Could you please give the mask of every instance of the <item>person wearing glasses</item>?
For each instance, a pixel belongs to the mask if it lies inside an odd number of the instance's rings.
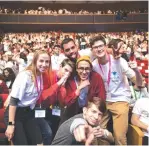
[[[102,123],[103,128],[107,128],[107,124],[110,119],[110,115],[112,115],[113,123],[113,127],[115,142],[116,145],[127,145],[126,132],[127,134],[128,124],[128,120],[129,104],[131,97],[131,93],[128,81],[128,78],[134,83],[138,86],[142,86],[142,77],[137,67],[136,62],[133,61],[128,64],[126,60],[121,57],[120,57],[116,59],[111,55],[107,53],[107,49],[106,42],[103,36],[96,36],[98,37],[94,37],[90,43],[90,44],[92,48],[92,52],[96,57],[96,58],[92,63],[94,71],[101,75],[104,81],[105,86],[106,90],[106,98],[107,108],[108,110],[106,114],[103,118]],[[122,45],[120,41],[117,45]],[[115,55],[119,56],[118,54]]]
[[[87,56],[83,56],[79,58],[76,63],[76,71],[77,71],[76,75],[69,79],[65,85],[66,92],[66,96],[64,97],[63,95],[63,99],[61,98],[62,101],[60,102],[62,103],[64,107],[66,107],[61,118],[61,123],[73,116],[77,114],[82,112],[82,108],[86,105],[87,101],[90,100],[95,96],[105,100],[106,95],[105,93],[105,89],[103,81],[100,75],[92,70],[92,64],[89,57]]]

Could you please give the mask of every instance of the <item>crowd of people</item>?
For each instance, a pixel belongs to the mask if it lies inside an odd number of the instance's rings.
[[[37,14],[50,15],[63,14],[67,15],[76,14],[82,15],[89,14],[117,14],[118,12],[130,14],[137,13],[148,13],[148,9],[138,9],[126,10],[128,9],[123,10],[121,9],[113,10],[107,9],[109,10],[99,10],[94,12],[90,12],[92,11],[82,9],[75,12],[72,11],[64,8],[62,9],[57,10],[53,10],[52,8],[39,7],[35,9],[24,9],[20,8],[16,9],[7,8],[3,6],[1,6],[0,9],[0,13],[7,14],[32,14],[39,15]]]
[[[127,145],[127,140],[126,136],[129,122],[128,116],[130,105],[134,107],[131,120],[133,124],[143,129],[146,138],[149,136],[149,110],[148,106],[149,100],[148,87],[147,80],[143,80],[148,77],[141,74],[137,64],[137,60],[149,61],[148,50],[148,32],[138,31],[134,32],[108,33],[64,33],[60,31],[58,32],[24,33],[6,33],[3,38],[0,45],[0,93],[9,95],[5,103],[6,110],[5,113],[5,123],[7,127],[5,134],[12,143],[18,145],[38,144],[51,145],[61,145],[84,144],[88,145],[92,144],[99,145],[114,143],[117,145]],[[134,92],[136,87],[141,93],[136,100],[132,95],[131,84]],[[111,116],[113,120],[113,133],[107,126]]]

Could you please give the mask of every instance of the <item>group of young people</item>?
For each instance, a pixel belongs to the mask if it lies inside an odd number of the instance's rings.
[[[122,40],[115,41],[113,46],[117,46],[112,51],[107,47],[105,39],[103,36],[97,36],[91,39],[90,45],[91,49],[79,50],[73,39],[69,38],[64,39],[61,44],[61,47],[66,58],[61,62],[58,70],[51,70],[51,58],[47,52],[42,50],[35,52],[32,62],[26,69],[18,74],[13,84],[11,93],[9,95],[9,104],[5,113],[5,119],[7,126],[6,135],[13,143],[18,145],[37,144],[67,145],[78,144],[107,144],[115,142],[116,145],[127,145],[127,140],[126,135],[128,128],[128,120],[129,104],[131,97],[131,92],[129,86],[128,79],[138,86],[142,87],[142,77],[138,69],[135,61],[130,61],[129,64],[120,56],[123,54],[124,44]],[[46,118],[49,111],[55,116],[59,116],[59,120],[56,124],[57,128],[55,138],[53,140],[52,136],[51,128]],[[107,125],[110,118],[112,114],[113,124],[113,135],[107,129]]]

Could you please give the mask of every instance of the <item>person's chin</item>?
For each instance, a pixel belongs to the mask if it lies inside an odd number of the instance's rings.
[[[46,71],[46,69],[41,69],[40,72],[42,73]]]
[[[88,123],[92,126],[96,126],[98,124],[95,122],[91,121]]]
[[[89,79],[86,77],[82,77],[81,80],[83,81]]]
[[[77,54],[73,54],[72,56],[71,54],[71,58],[76,59],[77,58]]]
[[[105,55],[104,51],[103,53],[98,53],[96,56],[101,58],[105,56]]]

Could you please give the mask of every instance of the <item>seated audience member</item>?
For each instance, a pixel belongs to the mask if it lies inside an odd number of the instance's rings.
[[[63,114],[61,118],[61,122],[62,122],[73,116],[78,113],[82,112],[82,108],[85,106],[87,101],[92,99],[92,97],[96,96],[101,98],[105,100],[106,95],[105,93],[105,89],[103,81],[100,75],[93,71],[92,70],[92,64],[89,57],[87,56],[82,56],[77,60],[76,67],[77,74],[69,80],[65,86],[66,94],[66,96],[63,96],[61,103],[63,103],[63,106],[67,106],[65,109]]]
[[[4,81],[5,81],[8,88],[11,89],[16,76],[15,75],[14,71],[10,68],[5,68],[3,71]]]
[[[142,87],[141,87],[134,85],[135,86],[130,85],[131,95],[132,93],[132,99],[133,101],[131,102],[134,102],[138,99],[147,97],[145,98],[149,98],[149,95],[146,82],[145,83],[145,79],[146,78],[142,77],[143,83]]]
[[[141,128],[144,133],[145,138],[144,136],[143,141],[143,145],[148,145],[149,143],[148,144],[149,136],[149,98],[140,98],[142,99],[138,99],[136,102],[134,108],[133,106],[131,121],[132,124],[140,128]]]
[[[66,121],[60,126],[52,143],[52,145],[71,145],[76,144],[74,145],[81,144],[89,145],[92,144],[94,142],[94,138],[97,138],[106,139],[110,142],[113,142],[113,137],[111,133],[108,130],[104,129],[101,128],[99,123],[100,123],[102,116],[106,111],[106,106],[105,101],[98,97],[94,97],[93,100],[94,101],[88,101],[86,106],[83,107],[83,112],[82,114],[78,114],[74,116]]]
[[[0,94],[8,94],[9,92],[9,90],[5,82],[4,83],[4,79],[2,75],[0,75]]]

